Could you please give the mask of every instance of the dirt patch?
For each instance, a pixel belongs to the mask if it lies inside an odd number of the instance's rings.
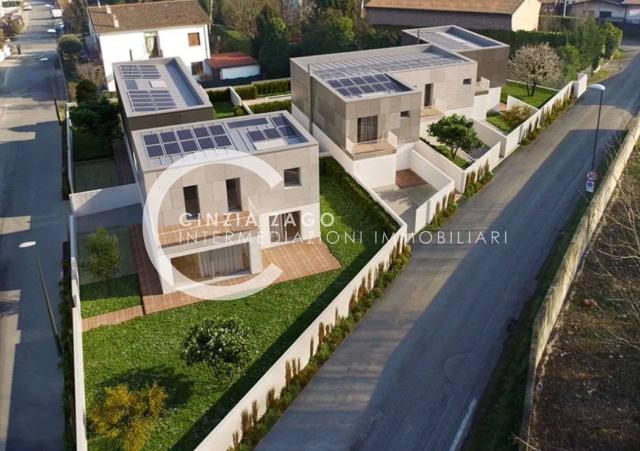
[[[637,150],[633,155],[623,182],[624,192],[619,193],[611,206],[591,251],[586,258],[583,270],[573,284],[569,301],[559,320],[547,354],[538,383],[532,427],[532,445],[541,450],[640,450],[640,332],[638,318],[640,301],[640,259],[628,258],[628,254],[638,252],[625,244],[640,230],[640,218],[629,215],[628,199],[637,210],[640,197],[640,156]]]

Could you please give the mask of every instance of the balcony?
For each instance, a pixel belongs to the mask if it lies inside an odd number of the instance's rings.
[[[196,242],[210,240],[216,237],[228,236],[237,233],[252,232],[258,229],[258,216],[254,216],[251,212],[247,211],[235,212],[221,213],[190,221],[186,224],[180,224],[164,227],[158,231],[158,238],[159,244],[163,247],[167,247]]]
[[[391,154],[396,152],[397,144],[397,140],[393,134],[394,133],[389,132],[387,137],[383,137],[375,140],[362,142],[353,142],[347,138],[346,151],[351,154],[353,159],[359,159]]]

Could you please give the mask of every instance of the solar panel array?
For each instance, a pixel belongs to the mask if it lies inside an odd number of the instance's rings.
[[[144,112],[157,111],[176,108],[176,104],[170,91],[163,89],[131,89],[127,91],[132,107],[134,112]]]
[[[475,49],[479,47],[477,44],[468,41],[460,37],[453,36],[447,33],[430,31],[426,32],[422,31],[416,35],[419,36],[421,40],[437,45],[446,49],[455,50],[464,50]]]
[[[224,127],[220,125],[202,125],[174,130],[167,130],[159,132],[144,133],[142,137],[147,153],[150,158],[156,158],[166,156],[173,156],[195,152],[201,150],[208,150],[229,148],[232,143]]]
[[[124,64],[120,65],[120,69],[122,77],[126,80],[129,79],[160,79],[161,75],[158,69],[155,65],[147,64]]]
[[[374,75],[367,75],[360,77],[352,77],[328,80],[327,83],[334,88],[341,94],[348,97],[353,96],[359,96],[376,93],[387,92],[401,92],[408,89],[393,80],[385,74],[376,74]]]

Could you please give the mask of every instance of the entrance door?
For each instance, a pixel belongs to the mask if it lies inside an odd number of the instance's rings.
[[[240,178],[235,178],[233,179],[226,179],[226,186],[227,195],[228,211],[241,211],[242,207],[240,185]]]
[[[301,238],[300,217],[300,211],[294,211],[278,215],[270,216],[271,243],[280,242],[285,242]]]
[[[432,97],[433,85],[431,84],[427,84],[425,85],[424,96],[424,107],[428,107],[432,106]]]

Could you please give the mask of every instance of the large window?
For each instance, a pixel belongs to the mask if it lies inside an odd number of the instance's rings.
[[[203,62],[193,62],[195,63],[191,63],[191,67],[192,75],[202,75],[204,71]]]
[[[240,178],[235,178],[233,179],[226,179],[226,189],[227,195],[228,211],[241,211],[242,207],[240,185]]]
[[[271,241],[272,243],[281,242],[285,242],[297,239],[301,239],[300,216],[300,210],[272,216],[269,219],[270,223]]]
[[[300,176],[300,168],[292,168],[284,170],[284,187],[292,187],[301,185]]]
[[[359,118],[358,119],[357,139],[358,143],[376,141],[378,137],[378,116],[370,116]]]
[[[188,186],[183,188],[183,194],[185,206],[185,211],[190,219],[196,219],[200,214],[200,209],[198,193],[198,188],[196,184],[192,186]]]
[[[423,102],[424,107],[428,107],[432,106],[433,100],[432,98],[433,94],[433,85],[431,84],[427,84],[425,85],[424,96],[424,104]]]
[[[190,47],[196,46],[200,46],[200,35],[197,31],[193,33],[188,33],[188,42]]]

